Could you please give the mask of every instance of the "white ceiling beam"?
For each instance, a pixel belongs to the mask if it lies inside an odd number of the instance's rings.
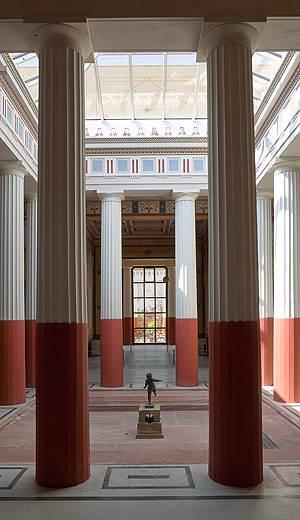
[[[95,58],[94,66],[94,70],[96,83],[96,88],[97,94],[100,110],[100,117],[101,121],[104,121],[104,117],[103,102],[102,98],[100,81],[99,77],[99,73],[97,63],[97,59],[100,53]]]
[[[163,78],[162,82],[163,86],[162,93],[162,119],[164,122],[165,118],[165,109],[166,93],[167,73],[167,52],[163,53]]]
[[[130,53],[128,54],[129,70],[129,74],[130,90],[130,94],[131,112],[131,118],[133,122],[135,118],[134,115],[134,101],[133,82],[133,78],[132,59],[132,54]]]
[[[193,107],[192,120],[195,121],[196,117],[197,105],[197,101],[199,89],[200,79],[200,63],[197,63],[197,67],[195,84],[194,99],[193,103]]]

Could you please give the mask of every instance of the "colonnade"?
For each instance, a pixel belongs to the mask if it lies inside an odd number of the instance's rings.
[[[260,350],[259,330],[270,327],[261,320],[272,319],[270,280],[262,275],[265,255],[270,255],[270,240],[264,254],[265,245],[257,247],[251,58],[258,36],[254,28],[246,24],[225,24],[209,30],[199,42],[208,63],[209,163],[209,275],[210,407],[209,474],[218,483],[239,486],[252,486],[262,481],[262,449]],[[39,89],[39,150],[37,303],[35,312],[34,297],[29,291],[27,322],[37,320],[37,482],[48,487],[66,487],[84,482],[90,475],[89,446],[85,225],[83,64],[91,49],[87,36],[71,25],[42,25],[32,36],[40,64]],[[23,285],[23,251],[18,250],[23,227],[22,201],[24,185],[22,169],[0,169],[0,276],[4,289],[0,296],[0,404],[20,403],[25,401],[25,325]],[[279,279],[275,286],[275,397],[282,400],[294,398],[299,399],[299,351],[298,344],[299,292],[297,275],[299,214],[299,170],[282,165],[275,173],[275,278]],[[177,385],[198,386],[195,232],[195,193],[174,193],[175,200]],[[102,208],[101,324],[101,380],[107,387],[123,385],[122,362],[121,193],[101,194]],[[263,201],[262,205],[260,234],[268,235],[270,226],[270,205]],[[29,230],[29,279],[36,280],[33,260],[35,241]],[[36,207],[31,206],[27,222],[34,226]],[[261,289],[261,311],[259,315],[259,282]],[[269,363],[266,346],[263,363]]]

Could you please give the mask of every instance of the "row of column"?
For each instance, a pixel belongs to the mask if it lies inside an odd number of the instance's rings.
[[[260,325],[262,360],[262,385],[274,385],[274,400],[288,402],[300,402],[300,357],[299,352],[300,330],[300,279],[299,275],[300,245],[299,239],[300,219],[300,171],[298,163],[279,162],[274,168],[274,313],[273,309],[272,242],[271,199],[260,195],[257,201],[258,225],[258,244],[259,271]]]
[[[35,369],[36,345],[35,331],[36,315],[36,286],[37,208],[37,201],[36,196],[27,196],[27,228],[26,269],[26,306],[24,299],[24,178],[25,172],[24,168],[16,162],[3,162],[0,166],[0,274],[1,285],[0,298],[0,403],[3,405],[18,404],[26,401],[26,387],[35,387],[36,383]]]
[[[258,36],[253,26],[238,24],[220,24],[204,33],[199,43],[208,64],[209,161],[209,193],[210,293],[209,316],[210,352],[210,405],[209,476],[219,483],[239,486],[256,485],[262,480],[262,444],[257,252],[251,57]],[[83,60],[91,53],[87,37],[75,27],[60,25],[43,25],[33,32],[32,40],[39,57],[40,68],[39,95],[39,168],[37,325],[37,482],[45,486],[62,487],[84,482],[90,476],[89,453],[86,289],[85,249]],[[194,260],[188,257],[185,249],[194,235],[191,219],[186,219],[186,227],[176,226],[176,266],[177,360],[190,371],[195,385],[194,365],[196,360],[193,336],[196,311]],[[108,335],[121,330],[121,308],[106,295],[108,304],[102,316]],[[110,274],[105,291],[113,291],[113,279],[119,279],[121,267],[112,257],[113,252],[108,239],[105,261]],[[186,194],[178,194],[176,201],[176,216],[192,214],[194,199]],[[103,210],[117,223],[120,201],[103,199]],[[101,352],[107,373],[111,371],[112,355]],[[182,384],[188,384],[181,371],[176,376]],[[11,318],[18,320],[19,315],[11,313]],[[116,354],[117,374],[120,361]]]

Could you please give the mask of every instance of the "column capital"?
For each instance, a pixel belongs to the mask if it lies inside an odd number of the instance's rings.
[[[102,201],[100,202],[109,201],[121,202],[125,199],[124,192],[122,191],[111,191],[113,192],[105,191],[97,191],[98,198]]]
[[[197,57],[197,61],[205,61],[212,51],[219,47],[226,45],[241,45],[247,47],[252,52],[254,52],[259,42],[259,33],[262,31],[265,24],[264,22],[259,22],[254,24],[242,23],[204,23],[198,46]]]
[[[269,191],[265,192],[263,190],[257,189],[256,192],[256,196],[257,200],[272,200],[273,196],[272,195]]]
[[[17,160],[18,161],[0,161],[0,175],[15,175],[24,178],[24,177],[27,173],[26,169],[23,167],[22,162]]]
[[[200,190],[192,191],[181,191],[173,190],[172,197],[175,201],[175,203],[180,200],[193,201],[195,201],[198,197],[200,193]]]
[[[31,40],[34,49],[38,55],[43,50],[47,47],[54,46],[64,46],[72,49],[79,53],[85,61],[92,53],[92,45],[87,32],[84,32],[76,27],[65,23],[59,23],[55,24],[47,24],[37,25],[33,30],[30,23],[27,28],[32,30],[30,40]]]
[[[37,193],[29,193],[25,194],[25,201],[28,202],[37,202]]]
[[[278,159],[275,163],[273,167],[274,174],[283,172],[290,171],[300,172],[300,158],[296,157],[289,157],[282,159]]]

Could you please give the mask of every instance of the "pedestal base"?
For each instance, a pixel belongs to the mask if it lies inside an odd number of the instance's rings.
[[[162,431],[162,427],[160,417],[160,405],[156,404],[150,407],[142,403],[139,408],[139,416],[138,420],[136,438],[164,438]]]

